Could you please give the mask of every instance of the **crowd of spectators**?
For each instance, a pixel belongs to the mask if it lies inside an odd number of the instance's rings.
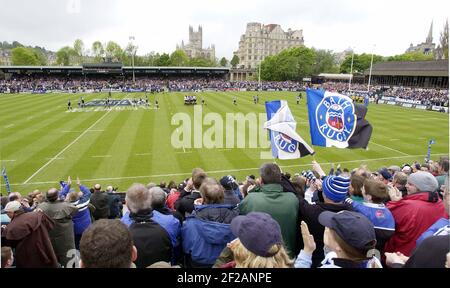
[[[147,77],[137,76],[134,82],[130,79],[123,77],[94,77],[87,78],[80,76],[63,77],[59,76],[16,75],[8,80],[0,80],[0,93],[10,93],[29,92],[42,93],[48,91],[79,92],[99,92],[107,90],[120,91],[141,91],[152,92],[175,91],[191,91],[214,90],[221,91],[245,89],[249,90],[280,91],[304,91],[308,87],[318,88],[341,93],[349,96],[367,94],[371,97],[391,97],[396,100],[419,101],[415,104],[443,106],[448,107],[448,89],[415,88],[392,86],[394,87],[372,85],[368,92],[366,84],[352,83],[350,89],[347,82],[328,82],[317,84],[290,81],[278,82],[264,81],[260,83],[256,81],[230,81],[217,77],[173,77],[169,78]]]
[[[2,267],[80,267],[84,268],[169,267],[198,268],[206,267],[223,268],[284,268],[337,267],[363,268],[400,267],[449,267],[450,255],[449,195],[448,157],[442,157],[438,162],[416,163],[385,167],[373,172],[363,165],[351,170],[338,167],[327,172],[314,160],[310,170],[292,175],[273,163],[265,163],[260,168],[258,177],[251,175],[240,181],[231,175],[225,175],[217,181],[200,168],[194,168],[191,176],[177,184],[173,181],[166,183],[133,184],[123,195],[110,186],[104,191],[99,183],[88,189],[78,178],[74,186],[70,177],[57,188],[51,188],[44,192],[36,190],[25,196],[17,192],[1,197],[1,245]]]

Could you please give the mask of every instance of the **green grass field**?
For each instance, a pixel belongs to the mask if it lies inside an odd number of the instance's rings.
[[[183,105],[183,97],[186,93],[157,94],[161,109],[115,110],[104,110],[66,113],[66,104],[69,97],[74,105],[82,95],[86,101],[103,98],[106,94],[54,94],[32,95],[28,94],[0,95],[0,152],[1,166],[6,167],[12,189],[24,194],[36,189],[46,190],[51,187],[58,187],[58,181],[79,176],[84,184],[91,185],[95,183],[118,186],[123,192],[134,182],[144,183],[174,180],[179,181],[189,176],[194,167],[201,167],[215,178],[231,173],[240,179],[250,174],[258,175],[257,169],[265,160],[260,159],[261,148],[232,149],[219,148],[215,149],[174,149],[171,144],[171,135],[177,127],[171,125],[172,116],[179,111],[193,115],[194,107]],[[374,104],[369,107],[367,118],[374,128],[368,150],[313,147],[316,152],[315,159],[328,170],[330,163],[341,163],[343,167],[353,168],[366,163],[371,169],[418,160],[422,162],[427,152],[427,141],[432,138],[436,139],[436,144],[432,146],[432,160],[449,153],[449,114]],[[245,114],[250,112],[265,113],[264,100],[286,99],[296,120],[298,133],[310,144],[310,140],[305,96],[299,105],[295,104],[295,92],[259,92],[260,104],[254,105],[252,97],[256,92],[204,92],[196,94],[199,100],[204,95],[207,104],[202,113],[215,112],[225,117],[225,113],[241,112]],[[308,169],[313,158],[309,156],[300,159],[287,161],[277,160],[284,170],[293,173]],[[142,93],[115,93],[114,98],[144,97]],[[238,105],[234,106],[231,101],[235,94],[238,98]],[[5,187],[2,179],[1,191],[5,193]],[[149,98],[153,103],[155,95]],[[204,132],[210,126],[202,128]]]

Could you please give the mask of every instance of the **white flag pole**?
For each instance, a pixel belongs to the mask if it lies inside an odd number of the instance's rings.
[[[352,46],[352,52],[351,67],[350,76],[348,89],[350,92],[351,88],[351,85],[353,73],[352,71],[353,71],[354,55],[354,50]]]
[[[368,83],[367,92],[369,92],[370,88],[371,79],[372,69],[373,63],[374,51],[373,51],[375,47],[375,44],[374,47],[372,51],[371,63],[370,67],[369,76]]]

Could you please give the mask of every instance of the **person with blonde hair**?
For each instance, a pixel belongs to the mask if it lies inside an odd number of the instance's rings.
[[[269,214],[260,212],[251,212],[244,216],[239,216],[233,219],[231,223],[231,229],[234,235],[238,237],[228,245],[234,256],[234,260],[231,266],[237,268],[293,268],[293,260],[289,258],[283,243],[280,225]]]

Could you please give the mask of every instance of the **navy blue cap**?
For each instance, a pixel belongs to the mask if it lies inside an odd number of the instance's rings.
[[[337,213],[334,213],[329,211],[325,211],[320,214],[318,220],[324,226],[330,228],[336,232],[343,241],[352,247],[362,251],[367,251],[375,247],[376,241],[376,237],[374,227],[368,218],[359,213],[344,210]]]
[[[380,169],[379,172],[382,177],[386,180],[390,180],[392,179],[392,175],[388,170],[387,168],[382,168],[384,169]]]
[[[251,212],[244,216],[238,216],[233,219],[231,223],[231,228],[232,232],[248,250],[259,256],[266,257],[274,256],[268,252],[272,246],[276,244],[282,244],[282,240],[281,229],[277,221],[272,218],[269,214],[261,212]]]

